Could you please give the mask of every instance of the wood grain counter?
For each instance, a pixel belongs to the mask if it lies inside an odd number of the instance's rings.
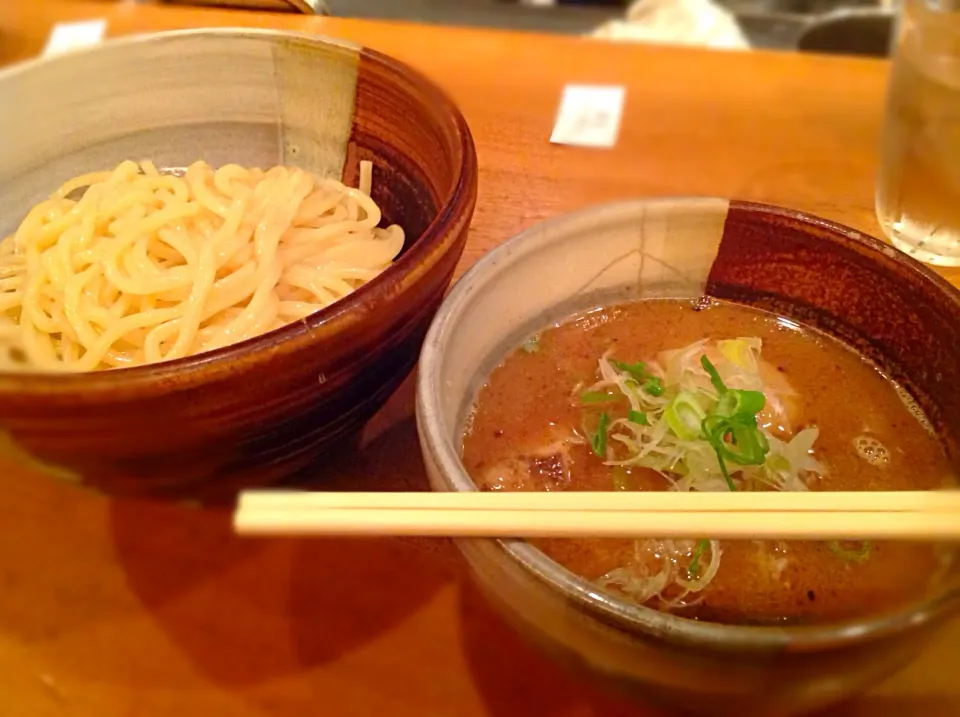
[[[0,465],[0,714],[11,717],[345,717],[382,715],[394,717],[669,717],[658,711],[619,704],[549,664],[504,626],[466,581],[458,557],[446,543],[426,540],[240,540],[231,535],[227,513],[132,501],[111,501]],[[0,63],[39,54],[54,21],[106,17],[110,35],[188,27],[235,25],[298,29],[356,40],[407,62],[440,83],[460,105],[475,135],[480,159],[480,197],[461,271],[502,240],[548,216],[599,201],[639,195],[716,195],[764,201],[804,209],[876,234],[873,191],[887,64],[876,61],[765,53],[732,53],[604,44],[585,39],[312,17],[78,0],[4,0],[0,5]],[[960,623],[953,624],[920,660],[855,704],[831,712],[831,717],[955,717],[960,711]],[[362,452],[340,458],[320,471],[340,487],[421,487],[425,482],[412,415],[410,382],[369,427]],[[623,84],[628,94],[620,140],[611,152],[553,146],[548,142],[562,86],[571,82]]]

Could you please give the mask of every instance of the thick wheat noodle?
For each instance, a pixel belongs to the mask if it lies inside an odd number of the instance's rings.
[[[52,196],[32,209],[14,234],[0,242],[0,370],[87,371],[165,361],[219,348],[301,319],[339,300],[386,269],[403,249],[404,233],[397,225],[379,229],[382,213],[370,196],[371,164],[361,162],[359,190],[296,168],[278,167],[265,171],[228,165],[216,170],[198,161],[179,176],[159,172],[151,162],[125,162],[112,171],[87,174],[68,181]]]

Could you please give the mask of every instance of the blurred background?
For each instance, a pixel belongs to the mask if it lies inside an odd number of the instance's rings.
[[[891,0],[641,0],[633,2],[626,0],[144,0],[196,4],[254,7],[279,11],[328,13],[337,16],[405,20],[438,24],[471,25],[572,34],[591,34],[617,42],[657,42],[741,49],[757,48],[822,52],[853,55],[882,56],[888,55],[894,14]]]

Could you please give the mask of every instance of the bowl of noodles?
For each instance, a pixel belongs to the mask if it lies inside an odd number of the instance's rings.
[[[0,97],[8,109],[0,120],[0,174],[5,189],[0,201],[0,444],[7,460],[112,494],[174,495],[202,499],[225,497],[242,487],[280,481],[356,434],[412,369],[422,340],[462,252],[477,193],[477,159],[469,130],[457,107],[432,83],[401,63],[352,43],[293,33],[228,29],[174,32],[127,38],[71,54],[29,62],[0,72]]]
[[[960,291],[914,260],[857,231],[791,210],[737,201],[700,198],[625,201],[554,218],[506,242],[478,262],[450,292],[425,341],[418,374],[417,415],[425,463],[432,487],[439,491],[844,491],[955,490],[960,460]],[[887,541],[763,541],[645,535],[638,524],[637,535],[603,538],[456,541],[483,593],[519,630],[559,660],[639,699],[657,701],[710,717],[801,715],[847,698],[905,666],[960,604],[960,565],[955,546]]]

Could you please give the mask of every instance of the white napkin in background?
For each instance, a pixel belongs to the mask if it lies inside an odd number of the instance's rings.
[[[107,25],[105,19],[96,19],[87,21],[57,23],[52,29],[43,51],[43,55],[55,55],[90,46],[100,43],[105,35]]]
[[[627,12],[625,20],[610,21],[597,28],[590,34],[594,37],[615,41],[625,41],[693,45],[715,48],[734,49],[749,49],[749,44],[732,14],[710,0],[639,0],[631,5]]]
[[[550,143],[584,147],[611,148],[616,145],[620,124],[626,89],[622,86],[566,85],[562,94],[560,106],[551,137]]]

